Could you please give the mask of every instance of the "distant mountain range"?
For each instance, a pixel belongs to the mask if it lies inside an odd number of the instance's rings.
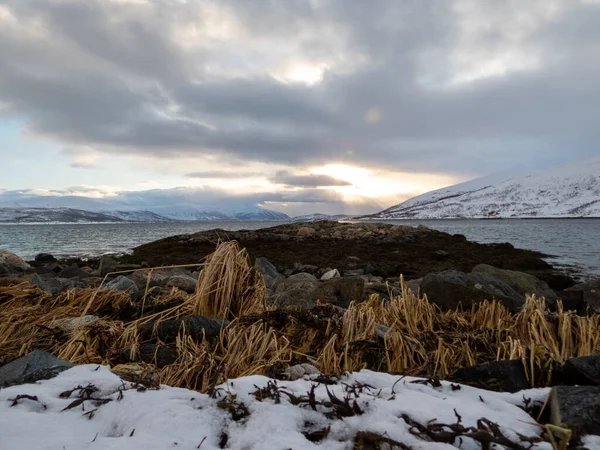
[[[290,219],[288,215],[270,210],[264,210],[248,212],[199,211],[191,209],[187,211],[180,211],[166,215],[162,215],[149,211],[88,211],[80,209],[63,207],[57,208],[39,208],[0,208],[0,223],[103,223],[112,222],[116,223],[123,222],[149,223],[195,221],[212,221],[216,222],[225,221],[286,221]]]
[[[266,209],[247,212],[199,211],[194,209],[171,211],[164,215],[149,211],[91,211],[75,208],[59,207],[55,208],[41,207],[0,207],[0,223],[121,223],[125,222],[130,223],[198,222],[260,221],[308,222],[318,220],[348,220],[349,216],[341,215],[311,214],[291,218],[286,214]]]
[[[548,218],[571,217],[600,217],[600,157],[594,159],[568,164],[548,170],[514,174],[500,174],[481,178],[426,193],[413,198],[375,214],[361,217],[367,219],[440,219],[463,218]]]

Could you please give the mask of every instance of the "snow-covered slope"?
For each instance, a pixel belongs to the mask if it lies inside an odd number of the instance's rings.
[[[560,217],[600,217],[600,157],[589,160],[567,164],[553,169],[527,173],[511,174],[504,173],[477,179],[426,193],[368,217],[372,219],[406,219],[410,218],[425,219],[470,218],[516,218],[537,217],[541,218]]]

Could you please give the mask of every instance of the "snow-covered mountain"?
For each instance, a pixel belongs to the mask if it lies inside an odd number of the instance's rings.
[[[352,218],[352,217],[345,215],[330,215],[317,213],[310,214],[292,217],[290,220],[292,222],[308,222],[324,220],[332,220],[336,221],[343,220],[348,220]]]
[[[0,207],[0,223],[87,223],[110,222],[122,222],[151,223],[181,221],[285,221],[289,219],[286,214],[264,209],[248,212],[201,211],[191,208],[167,211],[164,215],[146,210],[122,210],[114,211],[108,210],[92,211],[63,207],[52,208],[42,207],[18,207],[4,208]]]
[[[80,223],[117,222],[124,220],[113,215],[82,210],[71,208],[0,208],[0,223]]]
[[[600,217],[600,158],[567,164],[551,169],[526,173],[510,174],[504,173],[480,178],[420,195],[376,214],[364,217],[370,219],[411,219],[484,218],[514,218],[587,217]]]

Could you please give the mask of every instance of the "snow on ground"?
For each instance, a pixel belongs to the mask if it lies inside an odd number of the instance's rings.
[[[328,386],[305,379],[291,382],[276,381],[280,394],[279,404],[272,398],[257,399],[257,388],[273,387],[273,380],[262,376],[252,376],[231,380],[217,389],[216,398],[189,390],[164,386],[157,390],[138,391],[133,385],[122,381],[105,366],[83,365],[69,370],[50,380],[0,390],[0,448],[4,450],[161,449],[218,449],[228,435],[226,449],[351,449],[357,432],[373,432],[420,450],[456,448],[448,444],[429,442],[412,435],[402,415],[408,415],[412,420],[425,425],[429,422],[453,424],[458,422],[454,410],[460,415],[464,426],[475,426],[479,418],[486,418],[500,425],[501,432],[512,440],[519,441],[518,433],[525,436],[538,436],[541,430],[530,416],[516,405],[522,405],[524,397],[543,402],[548,393],[548,389],[536,389],[513,394],[497,393],[464,386],[459,389],[445,381],[439,388],[428,384],[415,384],[416,378],[406,378],[364,370],[344,377],[337,384]],[[325,417],[333,408],[321,405],[313,409],[307,404],[293,405],[291,401],[310,392],[313,385],[316,402],[329,400],[327,390],[339,399],[350,398],[352,406],[355,396],[347,392],[353,387],[357,392],[356,406],[363,414],[339,418]],[[81,391],[63,392],[92,384],[99,389],[90,398],[111,400],[101,405],[93,400],[78,400]],[[326,438],[316,443],[310,441],[301,433],[326,429],[330,425],[330,431]],[[454,442],[461,449],[479,449],[480,445],[469,438]],[[538,443],[532,448],[550,450],[550,443]],[[20,395],[37,396],[37,401],[25,398],[14,401]]]

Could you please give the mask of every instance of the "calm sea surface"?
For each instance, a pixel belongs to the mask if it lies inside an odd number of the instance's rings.
[[[135,246],[172,235],[192,233],[215,228],[228,230],[255,229],[278,225],[274,222],[211,222],[207,223],[132,224],[0,225],[0,248],[12,251],[25,259],[32,259],[38,252],[47,252],[59,257],[72,256],[95,256],[107,253],[118,253],[130,251]],[[510,242],[516,247],[541,251],[555,257],[548,259],[551,263],[585,276],[600,276],[600,219],[524,219],[520,220],[398,220],[384,221],[390,223],[416,225],[420,224],[437,230],[465,235],[468,239],[484,243],[499,242]]]

